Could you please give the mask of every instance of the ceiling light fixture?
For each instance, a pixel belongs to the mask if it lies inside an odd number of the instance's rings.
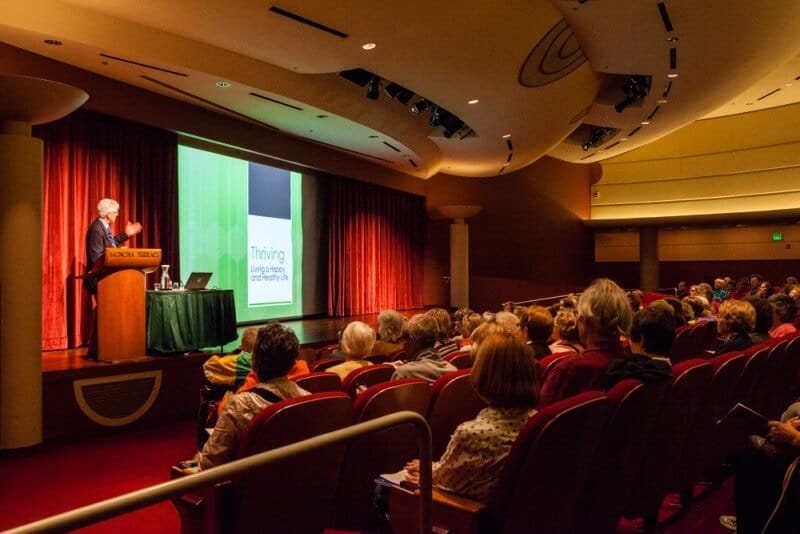
[[[367,85],[367,90],[366,95],[368,99],[375,100],[379,99],[380,89],[380,82],[381,78],[376,75],[371,78]]]
[[[223,88],[227,88],[231,87],[231,82],[219,81],[214,84],[218,87]]]
[[[413,115],[419,115],[432,105],[427,99],[421,99],[410,107],[410,110]]]
[[[320,119],[328,118],[328,115],[324,114],[319,114],[315,116]]]
[[[408,105],[409,102],[415,93],[393,82],[391,82],[384,87],[384,91],[389,97],[397,100],[404,105]]]
[[[649,125],[650,123],[650,121],[643,121],[639,124],[644,125]]]
[[[376,48],[376,43],[370,42],[362,45],[362,49],[365,50],[372,50]]]
[[[479,103],[479,100],[477,99],[473,99],[468,101],[468,105],[469,103],[470,105]]]
[[[677,78],[679,76],[678,73],[671,73],[666,75],[668,76],[666,77],[671,78]]]
[[[664,99],[659,99],[661,100],[657,100],[657,104],[664,104],[668,102],[668,100]]]
[[[648,75],[633,75],[624,82],[621,87],[625,97],[622,101],[615,105],[615,109],[618,113],[622,113],[628,107],[636,103],[641,102],[648,96],[652,81],[652,77]]]
[[[507,139],[511,138],[511,134],[509,133],[502,136],[503,139]]]
[[[624,137],[620,138],[620,141],[627,141],[628,139],[627,137]]]

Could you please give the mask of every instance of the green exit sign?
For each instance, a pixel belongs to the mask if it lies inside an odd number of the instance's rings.
[[[784,237],[783,234],[784,233],[773,233],[772,236],[772,240],[775,241],[782,241]]]

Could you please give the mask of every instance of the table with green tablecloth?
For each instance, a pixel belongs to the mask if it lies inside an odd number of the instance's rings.
[[[146,346],[149,351],[164,353],[186,352],[207,347],[218,347],[237,339],[236,319],[233,290],[206,290],[202,291],[147,291],[146,302],[147,315],[146,334]]]

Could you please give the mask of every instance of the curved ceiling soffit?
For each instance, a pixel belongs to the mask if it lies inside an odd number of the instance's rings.
[[[800,21],[800,4],[768,0],[758,6],[758,25],[753,24],[753,5],[733,4],[719,0],[710,0],[700,5],[690,2],[612,2],[553,0],[554,5],[562,11],[600,81],[601,89],[573,133],[560,144],[548,152],[549,156],[575,163],[591,163],[621,154],[658,139],[708,114],[796,55],[800,48],[800,35],[795,30]],[[617,110],[630,94],[631,81],[650,84],[649,94]]]

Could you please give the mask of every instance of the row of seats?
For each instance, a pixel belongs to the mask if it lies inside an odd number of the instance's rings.
[[[645,531],[655,531],[659,520],[659,512],[668,494],[680,494],[683,505],[690,503],[695,483],[707,473],[719,468],[726,456],[740,447],[751,429],[723,417],[737,401],[760,408],[772,419],[798,394],[794,389],[800,381],[800,337],[770,341],[746,353],[734,352],[707,359],[696,358],[674,364],[672,383],[645,385],[634,379],[623,380],[606,393],[587,392],[544,408],[523,427],[504,468],[498,487],[487,506],[435,492],[434,522],[447,529],[465,533],[479,530],[495,532],[542,531],[616,533],[622,517],[641,518]],[[391,501],[393,524],[399,532],[414,530],[416,503],[406,495],[394,491]]]
[[[344,446],[333,446],[248,473],[239,480],[174,501],[182,518],[182,532],[218,532],[224,530],[243,532],[274,530],[284,532],[303,532],[320,531],[324,527],[352,530],[376,528],[379,519],[372,506],[374,479],[381,473],[398,471],[409,460],[418,456],[416,439],[409,426],[404,426],[361,437]],[[434,459],[440,457],[458,423],[475,418],[485,405],[468,382],[470,370],[462,370],[442,377],[432,384],[420,379],[405,379],[372,385],[353,399],[342,391],[317,393],[276,403],[267,407],[252,420],[237,456],[243,457],[403,410],[409,410],[425,416],[432,430]],[[302,502],[285,502],[291,494],[303,496]],[[314,503],[314,513],[308,513],[308,503]],[[223,517],[236,518],[233,523]]]

